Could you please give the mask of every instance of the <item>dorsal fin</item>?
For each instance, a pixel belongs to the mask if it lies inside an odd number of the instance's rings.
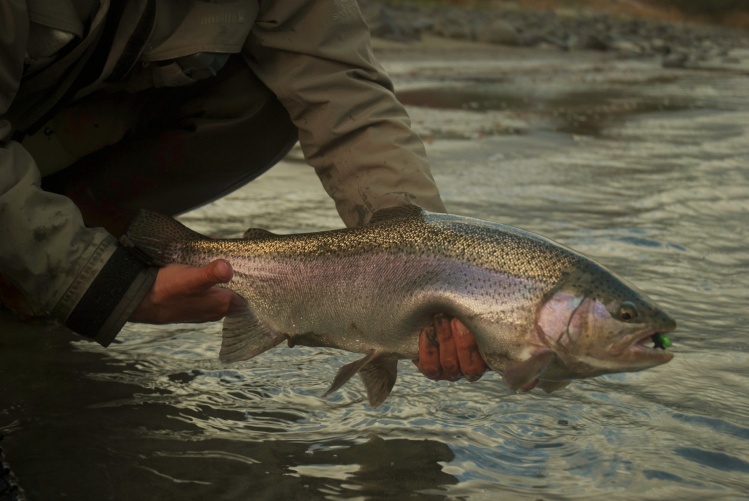
[[[170,216],[146,210],[140,210],[121,239],[121,243],[127,247],[134,247],[149,258],[154,264],[163,265],[173,262],[172,250],[175,243],[205,240],[210,239],[188,228]]]
[[[244,233],[242,239],[263,239],[275,237],[276,235],[266,230],[258,228],[248,228]]]
[[[395,219],[411,217],[421,217],[425,212],[423,208],[410,204],[404,206],[392,207],[379,210],[375,212],[369,222],[369,224],[376,224]]]

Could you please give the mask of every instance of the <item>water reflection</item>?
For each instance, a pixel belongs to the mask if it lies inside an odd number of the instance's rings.
[[[405,497],[416,495],[424,499],[445,499],[443,486],[458,484],[458,479],[444,472],[440,462],[451,460],[454,456],[449,447],[443,443],[427,440],[384,439],[372,437],[364,441],[337,440],[322,444],[310,444],[306,442],[274,441],[254,442],[208,439],[173,448],[167,443],[159,446],[161,450],[140,460],[141,476],[156,476],[171,480],[173,484],[190,483],[193,497],[213,496],[235,499],[323,499],[374,496],[380,500],[390,496]],[[164,499],[164,491],[158,493],[138,492],[147,499]],[[174,488],[175,495],[183,489]]]
[[[227,499],[326,499],[330,496],[405,495],[419,492],[424,499],[444,499],[443,486],[458,484],[458,478],[443,471],[443,465],[456,457],[446,443],[427,439],[384,438],[361,431],[340,439],[339,432],[313,437],[283,440],[283,430],[292,431],[311,417],[297,399],[296,408],[285,411],[266,410],[274,396],[259,389],[246,388],[238,371],[195,370],[174,372],[147,361],[123,363],[109,357],[71,348],[70,337],[57,329],[10,328],[6,317],[2,319],[4,345],[0,357],[3,376],[12,376],[17,384],[3,389],[3,415],[21,416],[3,445],[30,498],[69,497],[75,499],[160,499],[211,496]],[[40,364],[23,369],[12,361],[25,360],[31,352]],[[179,390],[194,383],[206,387],[207,393]],[[233,391],[215,393],[221,382]],[[172,385],[159,383],[164,376]],[[37,384],[55,379],[57,384]],[[253,405],[253,401],[265,401],[266,405]],[[327,422],[327,426],[335,429],[335,423]],[[71,481],[71,471],[75,471],[75,481]]]

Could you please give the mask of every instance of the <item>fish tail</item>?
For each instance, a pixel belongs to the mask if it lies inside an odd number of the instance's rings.
[[[135,248],[146,255],[154,264],[164,265],[174,261],[173,255],[176,246],[187,241],[193,241],[206,240],[204,236],[188,228],[170,216],[146,210],[141,210],[130,225],[126,233],[121,239],[123,245]]]

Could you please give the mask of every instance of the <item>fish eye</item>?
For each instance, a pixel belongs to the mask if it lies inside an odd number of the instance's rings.
[[[639,314],[634,304],[630,302],[623,302],[619,309],[619,317],[621,321],[628,322],[632,321],[638,318]]]

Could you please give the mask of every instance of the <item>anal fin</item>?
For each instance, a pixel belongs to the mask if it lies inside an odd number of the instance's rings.
[[[246,306],[240,310],[230,314],[224,319],[222,337],[222,344],[219,357],[222,362],[235,362],[249,359],[281,343],[286,337],[282,334],[270,330],[259,320],[249,307]]]

